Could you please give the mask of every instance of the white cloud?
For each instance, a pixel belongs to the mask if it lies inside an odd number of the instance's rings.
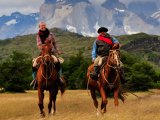
[[[44,3],[44,0],[0,0],[0,9],[1,13],[0,11],[0,16],[5,15],[10,15],[12,13],[17,11],[22,13],[25,14],[34,13],[39,11],[39,8],[42,3]]]

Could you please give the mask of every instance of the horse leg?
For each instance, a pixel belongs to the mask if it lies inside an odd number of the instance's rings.
[[[102,99],[101,108],[102,113],[105,113],[106,111],[106,106],[108,102],[107,99],[106,94],[104,89],[100,84],[99,88]]]
[[[94,89],[90,89],[91,96],[93,100],[93,102],[97,112],[96,114],[98,115],[96,116],[100,115],[100,112],[98,108],[98,102],[96,96],[95,90]]]
[[[53,114],[57,113],[56,112],[56,99],[58,91],[58,87],[55,92],[54,90],[53,99],[52,98],[53,102]]]
[[[118,99],[119,89],[115,89],[117,90],[114,90],[114,102],[115,106],[118,106],[119,104]]]
[[[43,90],[39,88],[38,91],[39,103],[38,104],[40,111],[41,117],[45,117],[45,112],[43,111],[44,107],[43,104],[44,94],[44,90]]]
[[[51,92],[51,90],[49,90],[49,97],[48,110],[49,115],[51,112],[52,104],[52,100],[53,96]]]
[[[101,109],[102,113],[106,113],[106,109],[107,103],[104,103],[102,99],[101,104]]]

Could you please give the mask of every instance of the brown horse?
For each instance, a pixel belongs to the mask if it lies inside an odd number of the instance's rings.
[[[110,49],[109,56],[103,59],[105,60],[104,64],[101,67],[100,75],[99,76],[98,81],[92,80],[92,78],[90,76],[90,72],[94,70],[93,69],[94,65],[93,64],[88,67],[87,77],[88,79],[88,87],[89,87],[92,99],[93,99],[94,105],[96,107],[97,111],[97,114],[98,116],[100,112],[104,113],[106,112],[107,98],[108,92],[106,91],[110,91],[113,90],[114,92],[114,102],[115,106],[118,106],[119,102],[118,101],[119,92],[120,88],[120,78],[118,70],[119,70],[120,66],[120,53],[119,49],[112,49],[111,51]],[[101,107],[101,112],[98,109],[98,102],[96,96],[96,90],[99,91],[102,98]]]
[[[51,55],[51,48],[50,46],[45,44],[45,45],[42,46],[41,57],[40,55],[36,62],[40,64],[39,68],[37,72],[37,76],[36,76],[38,83],[38,91],[39,103],[38,103],[40,111],[41,117],[45,117],[45,112],[43,111],[44,107],[43,103],[44,95],[44,90],[48,90],[49,92],[49,98],[48,111],[49,115],[51,113],[52,103],[53,101],[53,113],[57,112],[56,111],[56,97],[58,93],[59,82],[58,77],[58,73],[55,67],[54,60],[54,59]],[[62,90],[61,93],[63,94]]]

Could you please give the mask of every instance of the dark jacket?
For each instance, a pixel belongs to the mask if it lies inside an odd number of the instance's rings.
[[[108,56],[109,54],[109,50],[110,50],[112,46],[103,41],[99,40],[96,40],[97,49],[96,52],[97,50],[97,55],[103,57],[104,56]]]
[[[105,35],[107,36],[103,36],[99,35],[97,38],[96,44],[97,46],[97,55],[102,56],[100,57],[107,56],[109,55],[109,51],[113,45],[114,44],[112,39],[110,35],[108,34]]]

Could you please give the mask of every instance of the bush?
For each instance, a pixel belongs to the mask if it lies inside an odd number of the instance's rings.
[[[87,69],[90,63],[90,62],[86,60],[83,56],[83,52],[82,51],[78,51],[80,52],[75,56],[71,56],[67,62],[65,64],[64,62],[63,69],[64,73],[63,73],[65,78],[67,81],[68,90],[69,89],[85,89],[86,87],[86,77]]]
[[[6,91],[15,92],[24,92],[26,88],[27,90],[29,87],[30,78],[31,70],[30,68],[31,64],[31,60],[29,56],[29,55],[22,53],[14,51],[10,57],[8,59],[1,63],[0,68],[0,81],[1,87],[3,87]]]

